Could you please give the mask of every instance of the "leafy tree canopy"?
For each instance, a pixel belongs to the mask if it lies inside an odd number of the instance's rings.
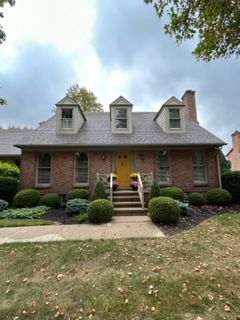
[[[208,61],[223,58],[228,58],[233,55],[240,56],[240,0],[164,0],[143,0],[148,4],[152,4],[160,18],[167,16],[168,19],[164,26],[165,33],[175,37],[176,41],[179,42],[196,37],[199,40],[193,53],[197,58]]]
[[[11,6],[15,5],[15,0],[0,0],[0,8],[3,8],[6,3],[7,3]],[[4,41],[6,40],[6,35],[0,23],[0,44]],[[0,97],[0,105],[2,105],[6,104],[6,100]],[[3,18],[4,16],[2,11],[0,11],[0,18]]]
[[[94,112],[103,111],[103,106],[101,103],[97,102],[97,98],[93,92],[89,90],[89,91],[84,87],[79,87],[79,85],[77,84],[73,84],[67,91],[67,95],[72,99],[78,103],[81,107],[83,111],[87,111]]]
[[[221,172],[223,172],[227,171],[231,169],[231,162],[225,157],[224,153],[220,150],[219,154],[219,158],[220,164]]]

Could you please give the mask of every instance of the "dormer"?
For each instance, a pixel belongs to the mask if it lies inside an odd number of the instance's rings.
[[[111,123],[112,133],[128,134],[132,133],[132,107],[133,105],[127,100],[123,97],[121,96],[118,98],[110,104],[110,117]]]
[[[182,133],[186,131],[185,120],[185,114],[184,109],[185,105],[180,100],[173,96],[171,98],[164,103],[159,111],[155,117],[154,120],[166,133]]]
[[[74,134],[78,133],[80,129],[86,120],[84,113],[83,113],[79,104],[67,96],[66,96],[56,104],[56,123],[57,133],[64,134]]]

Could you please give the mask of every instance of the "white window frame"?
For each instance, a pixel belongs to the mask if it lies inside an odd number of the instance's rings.
[[[52,157],[51,153],[47,152],[42,152],[38,154],[36,170],[36,183],[35,183],[37,187],[49,187],[51,185],[51,181],[52,165]],[[46,154],[46,153],[50,155],[50,167],[40,167],[43,168],[49,168],[50,172],[49,177],[49,182],[45,183],[39,182],[39,172],[40,166],[39,168],[40,161],[40,157],[42,154]]]
[[[72,131],[73,129],[73,112],[74,112],[73,108],[62,107],[60,111],[61,112],[60,117],[60,129],[66,131]],[[71,110],[72,112],[72,118],[64,118],[63,119],[62,114],[64,110]],[[71,127],[63,127],[63,121],[66,121],[70,123],[71,120]]]
[[[170,155],[170,151],[158,151],[157,154],[157,172],[158,182],[162,185],[171,185],[172,183],[171,166]],[[168,166],[162,166],[162,168],[168,168],[169,180],[170,181],[164,181],[160,180],[160,172],[159,157],[160,153],[166,153],[168,156]]]
[[[89,186],[89,153],[83,151],[81,152],[79,152],[75,153],[74,158],[74,186],[80,186],[85,187]],[[78,155],[82,154],[83,153],[87,156],[87,182],[77,182],[76,180],[77,176],[76,172],[77,168],[77,155],[80,154]]]
[[[117,131],[128,131],[129,129],[129,123],[128,108],[124,107],[116,107],[114,111],[114,115],[115,129]],[[117,125],[117,110],[120,109],[127,111],[126,112],[126,118],[120,118],[118,119],[126,120],[127,124],[127,126],[123,128],[117,128],[116,123]]]
[[[196,184],[207,184],[208,182],[207,169],[206,154],[205,150],[193,150],[192,157],[192,162],[193,178],[193,183]],[[205,179],[203,180],[195,180],[194,177],[194,169],[198,168],[200,167],[204,169],[204,173]],[[203,164],[194,164],[194,153],[196,153],[197,152],[201,152],[203,157]]]

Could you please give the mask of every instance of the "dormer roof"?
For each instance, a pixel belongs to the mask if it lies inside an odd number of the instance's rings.
[[[57,108],[58,107],[71,106],[76,106],[78,107],[81,114],[84,120],[84,121],[88,121],[87,120],[84,114],[84,113],[81,108],[80,104],[78,103],[74,100],[70,98],[70,97],[66,95],[65,97],[60,100],[60,101],[55,104]]]
[[[122,96],[120,96],[109,105],[111,106],[133,106],[133,104],[127,100],[127,99]]]
[[[173,96],[167,100],[162,106],[184,106],[183,102],[178,99],[174,96]]]

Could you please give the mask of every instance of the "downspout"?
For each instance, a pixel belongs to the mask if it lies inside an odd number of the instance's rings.
[[[220,165],[219,155],[219,151],[223,150],[222,149],[222,148],[221,146],[218,150],[216,157],[217,155],[217,167],[218,173],[219,187],[222,188],[221,172]]]

